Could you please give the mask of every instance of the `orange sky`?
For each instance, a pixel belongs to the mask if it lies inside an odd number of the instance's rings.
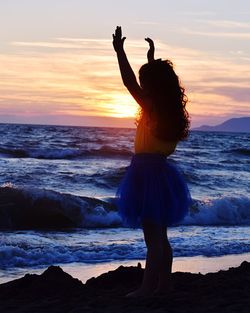
[[[49,36],[48,30],[44,30],[47,35],[34,38],[26,31],[22,37],[17,31],[13,30],[11,36],[4,41],[0,61],[1,68],[0,81],[0,122],[20,122],[77,125],[122,126],[134,126],[134,117],[137,111],[137,106],[122,84],[115,54],[112,48],[111,35],[116,25],[114,18],[113,27],[107,28],[109,33],[94,34],[90,31],[89,36],[76,36],[72,28],[72,36],[65,31],[60,32],[60,36]],[[207,18],[199,21],[200,25],[207,25],[201,29],[181,27],[178,31],[180,36],[187,38],[200,38],[200,43],[206,40],[225,41],[225,48],[207,50],[202,44],[181,44],[173,39],[168,42],[152,22],[138,23],[140,32],[142,24],[145,29],[145,37],[149,28],[155,39],[157,58],[170,58],[175,65],[176,72],[180,76],[190,101],[188,107],[192,120],[192,126],[197,126],[204,123],[215,124],[233,116],[242,116],[249,115],[249,85],[250,79],[248,46],[245,47],[245,41],[250,39],[250,22],[205,17]],[[131,28],[127,27],[126,49],[130,62],[136,73],[141,65],[146,62],[147,43],[135,31],[135,35],[131,35]],[[229,45],[230,41],[234,41],[234,49]],[[37,26],[33,18],[32,23]],[[102,27],[101,20],[98,26]],[[126,24],[124,30],[126,35]]]

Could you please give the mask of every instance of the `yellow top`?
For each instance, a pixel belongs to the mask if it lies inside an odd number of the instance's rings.
[[[140,121],[137,127],[135,139],[135,153],[153,153],[162,154],[168,156],[174,152],[177,144],[177,141],[169,141],[167,142],[159,139],[152,135],[149,125],[147,125],[147,121],[145,116],[143,116]]]

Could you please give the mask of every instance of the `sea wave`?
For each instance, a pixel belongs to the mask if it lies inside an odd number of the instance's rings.
[[[69,194],[65,194],[50,190],[34,188],[17,188],[13,186],[5,186],[0,188],[0,229],[37,229],[41,228],[50,229],[73,228],[88,228],[121,227],[122,223],[114,204],[111,200],[107,202],[95,198],[81,197]],[[179,225],[250,225],[250,198],[243,196],[236,197],[226,197],[204,201],[194,201],[189,213]]]
[[[2,157],[21,158],[27,158],[48,159],[69,159],[82,158],[88,156],[101,156],[105,157],[126,156],[132,156],[132,151],[128,149],[122,148],[116,148],[108,145],[104,145],[99,148],[94,149],[92,148],[87,149],[69,148],[35,148],[37,149],[31,148],[12,148],[0,147],[0,154]]]
[[[13,186],[5,186],[0,188],[0,228],[5,229],[32,229],[47,228],[51,229],[70,228],[80,227],[84,228],[99,227],[113,227],[120,225],[121,221],[118,215],[113,209],[113,205],[95,198],[81,197],[57,192],[50,190],[34,188],[17,188]]]
[[[106,245],[100,245],[78,246],[71,245],[71,246],[56,245],[52,243],[49,245],[41,245],[34,246],[27,243],[23,246],[14,245],[1,245],[0,250],[1,259],[0,264],[0,269],[15,267],[24,267],[55,264],[62,263],[62,264],[76,262],[92,263],[107,262],[113,260],[134,259],[142,249],[142,248],[135,246],[133,247],[129,244],[116,244],[114,250],[114,244]],[[139,256],[144,257],[144,253],[140,253]]]
[[[193,205],[189,213],[181,224],[184,225],[234,225],[250,225],[250,198],[243,196],[227,197],[229,196],[215,199],[209,199],[205,201],[194,201]]]
[[[229,153],[237,154],[239,155],[250,156],[250,149],[244,148],[236,148],[238,149],[233,149],[224,151],[224,152]]]
[[[88,176],[88,179],[91,180],[92,184],[93,184],[98,187],[100,186],[106,188],[112,188],[116,189],[120,182],[126,171],[127,167],[120,167],[122,168],[111,169],[107,171],[103,172],[98,172]]]
[[[83,230],[79,229],[72,231],[45,231],[23,231],[11,232],[5,237],[0,233],[0,269],[7,270],[14,268],[37,267],[42,267],[53,264],[80,263],[89,263],[91,264],[121,260],[132,260],[145,259],[146,253],[146,248],[142,238],[142,233],[130,230],[114,229],[106,230]],[[181,226],[181,227],[169,230],[169,239],[174,252],[174,257],[186,257],[202,255],[208,257],[247,253],[250,252],[249,235],[247,228],[243,227],[204,227]]]

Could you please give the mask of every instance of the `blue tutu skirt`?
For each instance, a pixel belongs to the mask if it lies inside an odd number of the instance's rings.
[[[141,227],[143,221],[147,221],[164,226],[170,226],[181,221],[188,212],[188,209],[191,203],[191,197],[187,186],[181,174],[175,165],[172,164],[164,155],[147,153],[135,154],[119,187],[116,196],[116,203],[118,207],[119,214],[121,215],[124,225],[133,228]]]

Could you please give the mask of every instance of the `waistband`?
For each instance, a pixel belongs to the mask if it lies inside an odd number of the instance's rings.
[[[149,153],[136,153],[138,154],[134,154],[132,158],[132,161],[139,161],[148,162],[152,161],[156,162],[157,161],[162,161],[166,162],[167,158],[167,156],[163,154]]]

